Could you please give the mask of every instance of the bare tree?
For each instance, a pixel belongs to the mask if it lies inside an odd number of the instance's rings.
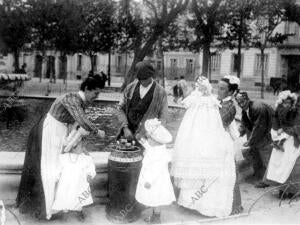
[[[208,77],[209,73],[210,57],[210,50],[211,46],[216,40],[222,34],[224,25],[228,23],[229,15],[229,10],[225,0],[193,0],[191,6],[191,10],[193,17],[189,22],[189,26],[195,29],[196,40],[192,44],[192,48],[199,52],[200,47],[203,49],[202,72],[203,75]]]
[[[135,66],[138,62],[143,60],[145,56],[152,52],[154,44],[158,41],[161,36],[167,31],[171,23],[174,22],[179,15],[184,12],[187,7],[189,0],[144,0],[143,4],[146,10],[142,10],[142,14],[138,14],[136,10],[134,11],[127,10],[126,18],[123,22],[127,23],[129,35],[127,35],[127,48],[133,50],[134,54],[134,58],[129,70],[126,75],[122,88],[125,88],[127,84],[133,81],[135,73]]]
[[[269,0],[256,0],[256,3],[253,12],[257,19],[252,22],[253,30],[256,34],[253,38],[252,43],[253,47],[259,48],[261,54],[260,58],[261,80],[261,98],[264,99],[265,73],[265,49],[271,46],[275,46],[282,43],[286,40],[288,36],[295,35],[290,33],[280,33],[275,30],[281,22],[295,20],[294,13],[291,11],[298,12],[300,8],[296,5],[294,0],[279,0],[275,1]]]

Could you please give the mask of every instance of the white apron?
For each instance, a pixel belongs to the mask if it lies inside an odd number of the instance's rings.
[[[51,210],[54,199],[55,192],[55,188],[59,166],[59,156],[62,151],[63,143],[66,137],[68,132],[68,128],[67,124],[59,122],[52,116],[48,113],[44,121],[43,126],[41,157],[41,176],[42,180],[45,199],[46,217],[48,219],[50,219],[52,215],[52,210]]]
[[[275,148],[273,148],[268,167],[267,174],[266,178],[272,181],[274,181],[282,184],[286,182],[290,175],[293,169],[297,159],[300,155],[300,147],[296,148],[294,145],[294,139],[292,136],[284,135],[286,136],[282,136],[287,139],[286,140],[283,145],[284,151],[284,152],[280,151]],[[273,130],[272,132],[272,136],[273,140],[276,139],[276,135],[275,137]]]
[[[66,153],[60,155],[61,170],[58,179],[59,179],[56,191],[55,198],[52,208],[55,211],[61,211],[59,210],[67,211],[69,210],[74,211],[78,211],[82,210],[82,207],[93,203],[93,201],[89,183],[88,184],[87,177],[89,176],[92,178],[94,178],[96,174],[95,167],[91,156],[85,155],[84,153],[78,154],[70,153]]]

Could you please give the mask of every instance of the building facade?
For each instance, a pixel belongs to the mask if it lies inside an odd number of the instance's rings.
[[[33,51],[31,52],[22,52],[19,59],[20,65],[27,63],[26,71],[33,77],[49,78],[53,75],[58,79],[81,79],[87,76],[91,68],[91,63],[94,63],[95,73],[99,73],[102,71],[106,73],[108,69],[108,54],[100,54],[94,55],[92,60],[88,56],[81,54],[68,55],[64,58],[57,52],[51,51],[47,51],[44,57],[38,52]],[[298,24],[289,22],[280,24],[276,30],[277,32],[286,33],[293,33],[294,35],[289,37],[283,44],[275,47],[270,47],[265,50],[265,61],[264,65],[265,79],[265,83],[268,84],[271,77],[279,77],[286,75],[289,83],[299,83],[300,67],[300,28]],[[164,52],[163,58],[158,56],[148,57],[146,59],[151,60],[157,71],[158,76],[162,77],[163,73],[168,80],[173,80],[177,77],[183,76],[188,80],[193,80],[202,73],[202,59],[203,55],[201,51],[198,53],[187,52],[182,50],[177,52]],[[230,74],[235,75],[237,72],[237,49],[231,50],[227,49],[221,50],[211,48],[210,79],[215,82],[225,75]],[[261,84],[261,62],[260,64],[261,54],[259,49],[251,48],[242,48],[241,71],[241,77],[242,83],[248,85],[252,84],[258,86]],[[122,54],[114,53],[111,56],[111,75],[117,77],[122,78],[129,69],[133,59],[133,53]],[[14,62],[12,54],[0,55],[0,72],[12,72],[14,69]]]

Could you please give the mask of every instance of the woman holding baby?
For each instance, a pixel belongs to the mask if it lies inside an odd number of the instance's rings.
[[[52,105],[48,113],[40,119],[38,123],[32,128],[29,135],[23,170],[17,198],[17,205],[22,213],[33,213],[36,217],[50,219],[54,213],[59,209],[68,210],[66,205],[61,206],[60,196],[56,196],[55,190],[58,180],[62,181],[70,167],[64,158],[61,164],[61,158],[65,145],[70,149],[78,154],[84,152],[83,148],[70,148],[70,144],[79,143],[70,139],[70,143],[66,143],[67,138],[75,124],[77,124],[74,138],[79,140],[81,134],[94,134],[104,139],[105,132],[97,128],[86,116],[84,109],[96,99],[104,82],[100,77],[95,76],[85,79],[80,87],[80,91],[76,93],[69,93],[57,98]],[[82,168],[88,168],[86,171],[87,178],[94,176],[92,161],[87,156],[74,159],[80,161]],[[71,181],[58,184],[58,187],[64,187],[64,183],[68,183]],[[75,207],[75,211],[81,210],[80,205]],[[56,206],[56,210],[53,209],[54,201]],[[81,186],[88,186],[86,183]],[[66,168],[64,171],[62,165]],[[70,161],[72,155],[70,153]]]

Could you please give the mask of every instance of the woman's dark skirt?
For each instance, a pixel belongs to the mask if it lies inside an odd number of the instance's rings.
[[[41,219],[46,218],[45,200],[42,181],[41,174],[41,153],[42,135],[43,125],[45,116],[40,118],[38,122],[31,130],[28,138],[24,164],[16,202],[19,209],[21,213],[27,213]]]

